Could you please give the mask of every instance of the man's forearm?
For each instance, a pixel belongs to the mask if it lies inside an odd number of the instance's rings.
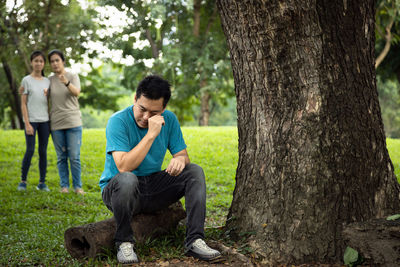
[[[189,164],[190,163],[190,159],[189,159],[188,155],[181,155],[173,157],[180,160],[182,160],[182,161],[185,165],[185,166]]]
[[[142,162],[146,156],[150,149],[153,143],[155,138],[148,135],[145,135],[143,139],[129,152],[114,152],[113,154],[114,160],[119,171],[120,172],[129,172],[135,170]]]

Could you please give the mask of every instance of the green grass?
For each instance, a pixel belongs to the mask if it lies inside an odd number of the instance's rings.
[[[111,254],[102,259],[97,259],[84,262],[80,262],[72,258],[64,248],[64,231],[69,227],[81,225],[106,219],[112,217],[112,213],[106,208],[102,202],[98,181],[104,167],[105,145],[105,129],[84,129],[83,134],[83,142],[81,150],[82,176],[83,188],[88,193],[84,196],[59,193],[59,178],[56,166],[56,155],[51,139],[49,140],[48,155],[48,166],[47,183],[52,192],[38,192],[35,188],[38,182],[38,164],[37,147],[29,170],[27,192],[17,192],[16,188],[20,180],[21,163],[25,149],[24,133],[20,130],[10,131],[0,131],[0,196],[1,200],[0,217],[0,266],[8,265],[13,266],[26,266],[39,265],[48,266],[113,265],[117,264],[115,255]],[[237,161],[237,144],[238,140],[236,127],[190,127],[182,129],[188,147],[188,151],[191,161],[202,166],[206,174],[207,186],[207,206],[206,233],[207,237],[215,233],[211,227],[223,225],[232,197]],[[137,251],[142,260],[170,259],[183,256],[184,227],[180,226],[173,234],[137,246]],[[168,154],[164,163],[164,168],[171,156]]]
[[[400,139],[389,139],[388,137],[387,141],[387,145],[389,153],[391,159],[395,169],[395,173],[398,181],[400,184]]]
[[[51,266],[80,266],[117,265],[116,256],[112,253],[102,258],[81,262],[72,258],[64,248],[64,232],[67,228],[107,219],[113,216],[102,203],[98,181],[104,166],[105,138],[104,129],[85,129],[83,133],[83,143],[81,152],[83,189],[88,193],[83,197],[72,193],[64,194],[59,193],[59,180],[56,165],[56,155],[51,140],[48,149],[48,168],[47,183],[52,191],[48,193],[38,192],[35,188],[38,182],[38,160],[37,151],[33,158],[28,177],[28,192],[17,192],[16,188],[20,179],[21,163],[25,148],[25,143],[23,131],[0,131],[0,196],[1,200],[0,213],[0,266],[30,266],[34,265]],[[232,199],[238,158],[237,153],[237,145],[238,139],[236,127],[184,127],[183,131],[191,161],[201,165],[206,173],[207,185],[207,208],[206,233],[207,237],[218,237],[219,232],[212,227],[223,225]],[[183,256],[182,242],[184,238],[184,226],[179,226],[177,230],[164,237],[138,245],[137,249],[141,259],[147,261],[176,258]],[[388,138],[387,142],[390,155],[395,168],[396,175],[400,178],[400,140]],[[171,156],[167,155],[165,163]]]

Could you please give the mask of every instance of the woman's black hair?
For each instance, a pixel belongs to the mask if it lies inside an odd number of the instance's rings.
[[[55,50],[51,50],[48,54],[48,58],[50,62],[50,60],[51,56],[55,54],[59,55],[63,62],[65,62],[65,59],[63,54],[60,50],[54,49]]]
[[[32,62],[33,59],[39,56],[43,56],[42,57],[44,61],[45,62],[46,62],[46,58],[43,52],[39,50],[35,50],[37,51],[33,51],[30,56],[30,61]],[[42,76],[45,77],[44,70],[44,68],[41,72]]]

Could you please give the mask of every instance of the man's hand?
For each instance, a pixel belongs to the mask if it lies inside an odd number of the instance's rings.
[[[160,115],[154,115],[148,119],[148,134],[154,138],[156,138],[159,134],[163,125],[165,124],[164,117]]]
[[[185,158],[182,156],[178,156],[180,157],[176,157],[172,158],[167,168],[166,167],[166,172],[172,176],[176,176],[180,174],[182,172],[186,165],[185,162]]]

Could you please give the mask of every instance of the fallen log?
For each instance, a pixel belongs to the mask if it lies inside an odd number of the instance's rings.
[[[347,245],[358,251],[359,254],[363,257],[365,261],[363,264],[374,266],[400,266],[400,219],[396,220],[376,219],[372,219],[367,221],[352,223],[344,227],[342,234],[346,245]]]
[[[114,217],[105,220],[80,226],[68,228],[64,234],[64,241],[65,247],[72,257],[79,259],[84,258],[93,258],[101,254],[114,249],[114,236],[116,229],[116,223]],[[139,214],[133,217],[131,226],[135,234],[135,238],[137,242],[143,242],[149,238],[153,238],[166,233],[176,227],[179,222],[187,216],[180,202],[176,202],[167,208],[153,214]]]

